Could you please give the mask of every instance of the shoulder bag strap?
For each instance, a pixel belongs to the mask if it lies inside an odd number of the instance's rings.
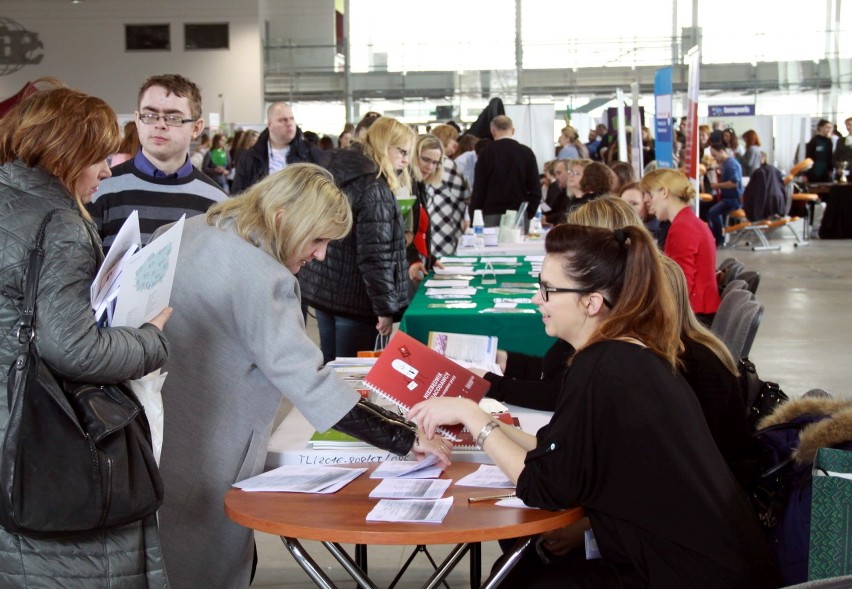
[[[54,209],[47,214],[43,220],[36,235],[35,244],[29,255],[29,262],[26,275],[24,279],[24,303],[17,333],[17,338],[22,350],[28,350],[35,336],[35,309],[40,270],[44,256],[43,243],[47,225],[53,216],[59,209]]]

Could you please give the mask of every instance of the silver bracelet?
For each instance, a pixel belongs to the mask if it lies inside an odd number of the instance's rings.
[[[478,450],[482,450],[483,445],[486,439],[491,433],[492,431],[500,426],[500,422],[492,419],[485,425],[479,433],[475,441],[475,446]]]

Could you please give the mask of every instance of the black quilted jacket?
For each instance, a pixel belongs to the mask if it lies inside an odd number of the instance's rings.
[[[324,263],[315,261],[302,268],[297,275],[300,283],[303,303],[333,314],[356,318],[373,319],[379,316],[394,316],[399,314],[407,304],[407,264],[405,252],[404,227],[398,205],[386,182],[377,176],[378,167],[356,147],[328,152],[327,161],[322,162],[333,175],[338,185],[348,195],[352,208],[354,221],[352,231],[343,239],[329,243]]]

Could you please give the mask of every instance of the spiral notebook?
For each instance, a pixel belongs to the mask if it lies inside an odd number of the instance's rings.
[[[405,412],[418,402],[432,398],[457,396],[470,399],[478,403],[482,398],[490,385],[487,381],[426,346],[403,332],[397,332],[392,338],[364,379],[364,384],[376,393],[392,402]],[[458,441],[462,430],[460,425],[439,428],[439,432],[454,441]]]

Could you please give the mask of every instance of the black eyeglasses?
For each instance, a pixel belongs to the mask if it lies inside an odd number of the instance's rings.
[[[589,294],[597,291],[590,289],[566,288],[555,287],[547,285],[543,282],[540,274],[538,278],[539,286],[539,290],[542,298],[545,302],[549,302],[549,293],[566,293]],[[608,308],[612,308],[612,304],[604,297],[602,296],[603,303]]]
[[[184,119],[181,115],[175,114],[168,114],[166,115],[154,113],[139,113],[139,119],[143,124],[150,125],[156,124],[161,117],[167,125],[173,127],[179,127],[187,123],[194,122],[199,119],[193,118],[188,118]]]

